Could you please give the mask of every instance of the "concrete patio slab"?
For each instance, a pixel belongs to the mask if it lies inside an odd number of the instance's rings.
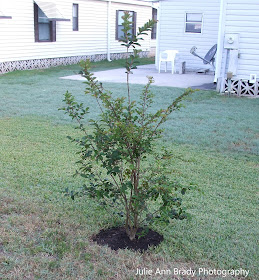
[[[152,76],[155,81],[153,85],[160,86],[164,86],[184,88],[191,87],[205,89],[213,89],[214,87],[213,83],[214,75],[208,74],[197,74],[193,73],[181,74],[172,74],[169,72],[164,72],[158,73],[158,72],[154,65],[143,65],[138,67],[132,71],[134,73],[130,77],[130,83],[135,84],[147,84],[147,76]],[[126,83],[126,76],[124,67],[119,69],[117,69],[95,72],[94,74],[100,82]],[[85,81],[85,78],[80,75],[73,75],[71,76],[61,77],[61,79],[67,79]]]

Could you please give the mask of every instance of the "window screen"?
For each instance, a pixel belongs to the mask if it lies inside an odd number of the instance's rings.
[[[190,33],[201,33],[202,27],[202,21],[203,15],[200,13],[186,13],[185,28],[185,32]]]

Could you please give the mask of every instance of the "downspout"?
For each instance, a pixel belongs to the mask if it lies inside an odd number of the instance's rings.
[[[225,25],[226,5],[226,0],[221,0],[220,7],[220,11],[219,24],[218,33],[217,48],[216,67],[214,81],[215,82],[219,82],[219,84],[217,87],[220,91],[221,89],[221,81],[218,81],[219,77],[223,79],[222,74],[224,77],[224,73],[221,73],[222,65],[223,49],[224,51],[223,45],[224,41]],[[218,87],[220,84],[220,88]]]
[[[111,22],[111,0],[108,0],[108,5],[107,18],[108,16],[107,21],[107,59],[110,63],[111,60],[110,55],[110,34],[111,30],[110,26]]]
[[[157,10],[157,29],[156,46],[156,52],[155,61],[156,69],[158,69],[159,60],[160,50],[160,8],[161,2],[160,0]]]

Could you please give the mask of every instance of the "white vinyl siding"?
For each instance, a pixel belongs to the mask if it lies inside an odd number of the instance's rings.
[[[193,46],[197,46],[197,52],[200,56],[204,57],[211,47],[217,43],[219,18],[220,6],[220,0],[213,0],[209,1],[205,0],[196,0],[198,1],[187,0],[183,1],[179,0],[164,0],[160,2],[160,14],[158,28],[159,28],[158,48],[158,52],[166,50],[179,50],[178,58],[182,60],[186,61],[186,68],[189,70],[195,70],[209,66],[203,64],[202,60],[190,54],[190,50]],[[203,19],[202,22],[202,33],[185,33],[186,13],[194,13],[202,14]],[[158,56],[156,59],[156,63],[158,63]]]
[[[34,29],[34,15],[33,10],[34,0],[14,0],[12,3],[15,8],[8,7],[4,10],[13,18],[0,21],[0,35],[1,41],[0,62],[11,61],[62,57],[86,55],[107,54],[107,43],[108,1],[82,0],[52,0],[57,6],[59,11],[63,17],[71,21],[56,22],[56,42],[35,42]],[[112,2],[111,7],[111,44],[111,53],[119,53],[126,51],[115,38],[116,10],[128,10],[137,12],[137,29],[152,17],[152,8],[150,3],[144,3],[140,1],[130,1],[134,4],[125,4],[116,2]],[[79,31],[73,32],[72,3],[79,4]],[[143,43],[141,49],[144,51],[150,51],[150,34]]]
[[[239,54],[237,74],[234,78],[241,79],[249,79],[250,74],[256,74],[259,79],[259,63],[258,65],[259,57],[259,32],[258,34],[259,26],[259,5],[258,0],[249,0],[245,1],[237,0],[227,0],[226,8],[225,25],[225,33],[232,33],[239,34]],[[224,50],[222,56],[222,62],[226,57],[226,50]],[[221,70],[222,75],[226,74],[226,68]]]

